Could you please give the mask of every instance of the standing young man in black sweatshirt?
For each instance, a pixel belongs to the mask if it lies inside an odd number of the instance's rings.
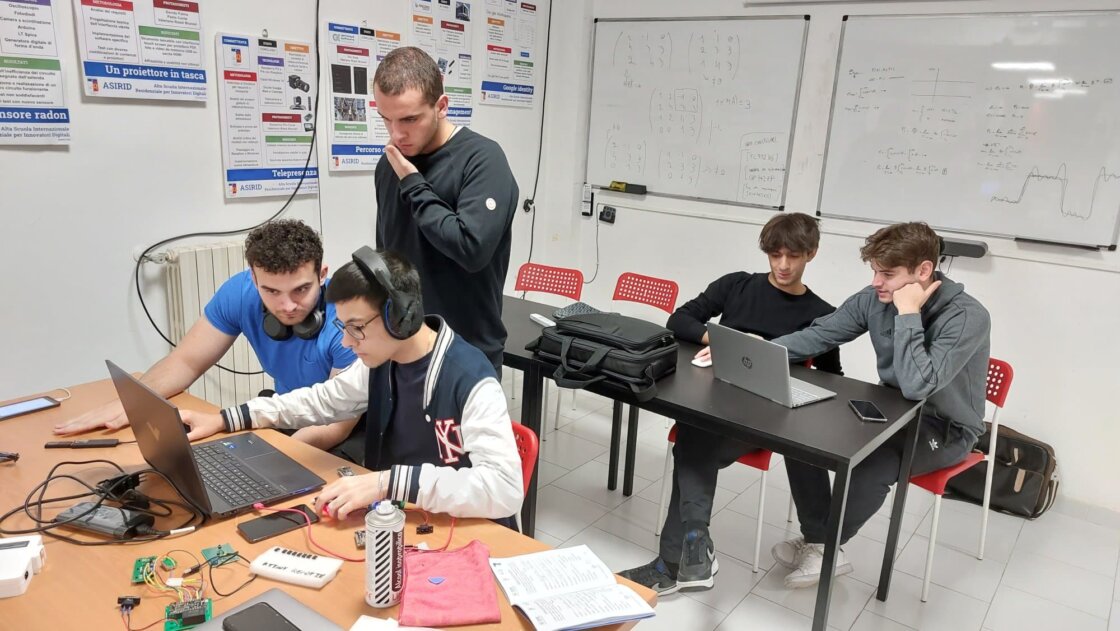
[[[443,91],[443,75],[431,57],[417,47],[400,47],[384,57],[372,81],[377,108],[391,139],[375,171],[377,211],[376,245],[401,253],[416,266],[423,281],[423,300],[429,312],[443,316],[450,326],[486,355],[500,377],[506,331],[501,319],[502,293],[510,259],[511,229],[519,190],[502,149],[493,141],[469,129],[457,127],[447,120],[448,98]]]
[[[800,213],[778,213],[764,226],[759,236],[759,247],[769,258],[769,274],[733,272],[716,280],[699,296],[681,306],[669,319],[667,325],[681,340],[709,344],[705,323],[718,315],[722,325],[770,339],[796,331],[809,325],[815,319],[830,313],[835,309],[811,291],[801,280],[806,266],[815,256],[819,243],[819,229],[814,218]],[[677,425],[671,498],[661,536],[659,556],[646,565],[624,571],[621,575],[665,595],[683,589],[709,589],[714,583],[713,576],[718,570],[709,528],[718,472],[756,447],[682,423]],[[834,349],[813,359],[817,368],[840,374],[841,368],[838,350]],[[710,357],[710,347],[706,346],[696,356],[703,359]]]

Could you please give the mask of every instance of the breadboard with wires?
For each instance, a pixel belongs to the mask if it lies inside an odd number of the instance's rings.
[[[191,628],[207,621],[212,617],[212,600],[208,599],[175,602],[166,606],[165,613],[164,631],[178,631]]]

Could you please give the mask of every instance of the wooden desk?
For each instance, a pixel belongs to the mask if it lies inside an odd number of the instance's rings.
[[[143,601],[132,613],[133,630],[162,619],[164,608],[173,598],[129,583],[134,559],[182,548],[201,558],[201,549],[227,542],[250,560],[273,545],[309,550],[305,528],[255,544],[247,544],[235,531],[237,523],[257,516],[249,515],[209,522],[192,534],[139,544],[84,547],[44,537],[47,559],[42,572],[34,577],[25,595],[0,600],[0,621],[5,629],[120,629],[123,625],[115,599],[122,595],[140,595]],[[0,450],[20,452],[19,462],[0,464],[0,513],[22,505],[28,492],[46,477],[51,467],[61,461],[108,459],[129,470],[147,468],[135,443],[106,449],[44,450],[42,445],[53,437],[52,425],[116,397],[110,381],[106,380],[72,387],[73,397],[56,408],[0,422]],[[218,598],[207,584],[207,595],[215,599],[213,607],[215,615],[278,586],[347,630],[361,615],[396,617],[396,608],[378,610],[364,604],[365,563],[346,563],[337,577],[320,591],[259,578],[229,598]],[[485,542],[495,558],[547,550],[549,546],[484,519],[457,520],[449,548],[457,548],[477,538]],[[259,431],[266,440],[328,481],[336,479],[336,469],[348,462],[271,430]],[[340,554],[363,558],[365,554],[354,547],[352,532],[365,527],[362,518],[353,517],[343,522],[324,520],[314,526],[315,540]],[[410,513],[405,531],[407,544],[425,541],[432,547],[441,547],[448,538],[450,519],[444,515],[431,515],[436,532],[422,537],[414,532],[419,519]],[[532,629],[531,625],[511,608],[501,589],[495,584],[502,610],[501,624],[461,629]],[[240,564],[213,572],[221,591],[228,593],[248,576],[247,568]],[[110,465],[67,466],[67,471],[94,483],[116,472]],[[214,411],[215,407],[186,393],[172,399],[183,408]],[[21,512],[3,523],[8,530],[30,528],[34,523]],[[65,480],[48,489],[52,497],[82,488]],[[620,578],[652,605],[657,598],[652,591]],[[153,496],[175,498],[171,489],[150,485],[143,487]],[[186,513],[155,522],[157,528],[166,529],[184,520]],[[114,437],[131,441],[131,429],[113,433],[91,433],[88,437]],[[310,503],[311,495],[284,504]],[[74,538],[94,540],[79,533]]]

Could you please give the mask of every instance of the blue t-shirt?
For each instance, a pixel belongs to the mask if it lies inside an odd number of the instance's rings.
[[[226,280],[206,306],[204,312],[209,322],[222,333],[234,336],[244,334],[266,372],[274,379],[276,392],[280,394],[326,381],[334,368],[344,369],[357,359],[352,351],[342,346],[342,332],[332,324],[336,317],[335,306],[327,303],[324,325],[315,339],[305,340],[294,335],[286,341],[278,341],[269,337],[263,328],[263,310],[262,301],[248,269]]]

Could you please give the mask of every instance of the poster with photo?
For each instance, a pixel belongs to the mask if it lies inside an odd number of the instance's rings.
[[[424,50],[435,60],[444,76],[444,90],[449,100],[448,119],[454,124],[461,126],[470,126],[473,114],[474,100],[472,47],[473,48],[472,3],[464,0],[413,0],[413,41],[416,46]]]
[[[372,81],[378,65],[387,53],[400,46],[401,34],[328,21],[326,28],[326,50],[330,72],[329,95],[330,171],[370,171],[374,169],[388,142],[388,133],[377,114],[372,87]]]
[[[316,125],[317,73],[312,46],[307,43],[235,34],[219,33],[215,38],[219,82],[221,138],[225,195],[227,199],[283,195],[289,194],[299,186],[299,194],[313,194],[318,192],[318,174],[316,157],[311,150]]]
[[[97,97],[172,100],[206,101],[208,97],[201,12],[202,0],[73,0],[85,95]]]
[[[56,12],[59,8],[56,0],[0,0],[0,145],[25,145],[68,144],[70,140],[70,112],[67,104],[64,78],[59,57],[59,35]]]

